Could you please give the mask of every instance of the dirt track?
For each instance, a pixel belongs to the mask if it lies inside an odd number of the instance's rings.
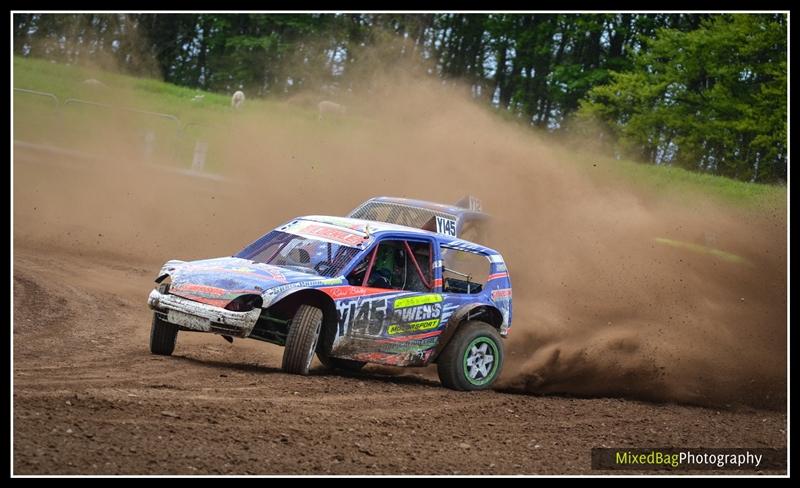
[[[748,409],[735,412],[607,398],[584,399],[519,395],[499,392],[461,393],[445,390],[426,371],[395,376],[376,368],[356,376],[344,376],[319,369],[309,378],[280,373],[280,348],[254,341],[237,341],[232,345],[215,336],[181,334],[174,357],[155,357],[147,351],[149,313],[143,305],[153,272],[141,264],[58,253],[48,254],[18,246],[15,253],[14,473],[21,474],[158,474],[392,473],[397,474],[521,474],[590,473],[589,448],[605,446],[785,447],[786,414]],[[58,313],[38,311],[38,303],[58,304]]]
[[[653,202],[633,191],[591,180],[527,134],[504,127],[467,104],[447,99],[422,122],[419,107],[436,98],[424,91],[413,98],[420,106],[382,106],[388,121],[344,139],[317,129],[315,118],[300,129],[256,118],[244,121],[226,156],[233,180],[226,183],[171,174],[139,163],[110,138],[91,139],[106,159],[90,160],[14,148],[14,403],[14,474],[195,474],[199,473],[316,474],[535,474],[590,473],[591,447],[786,447],[786,220],[782,217],[731,215],[712,206]],[[294,216],[314,213],[343,214],[367,197],[382,194],[453,201],[475,188],[498,217],[497,245],[509,262],[514,286],[514,326],[509,340],[507,368],[497,391],[466,394],[440,388],[434,370],[397,370],[370,366],[356,377],[328,373],[318,366],[309,378],[280,373],[281,348],[256,341],[226,342],[219,337],[181,333],[173,358],[155,357],[147,350],[151,314],[145,304],[156,271],[166,259],[196,259],[234,253],[261,233]],[[702,241],[707,231],[718,246],[746,257],[754,267],[739,266],[652,243],[655,237]]]

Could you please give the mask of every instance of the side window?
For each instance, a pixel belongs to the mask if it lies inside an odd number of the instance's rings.
[[[369,253],[356,265],[347,277],[348,283],[353,286],[361,286],[364,278],[369,264],[372,253]]]
[[[487,257],[471,252],[442,247],[443,275],[443,291],[447,293],[454,293],[471,294],[480,293],[488,279],[490,270],[490,263]]]
[[[366,276],[366,286],[370,287],[423,292],[432,290],[432,283],[431,260],[430,251],[431,247],[429,243],[400,240],[383,240],[366,256],[355,267],[347,278],[349,283],[354,286],[362,286]]]
[[[407,276],[407,269],[405,265],[406,258],[402,243],[402,241],[388,240],[380,242],[368,280],[367,286],[380,288],[395,289],[401,290],[404,286]]]
[[[411,250],[414,260],[409,259],[407,265],[407,270],[408,278],[404,289],[409,291],[424,292],[432,291],[432,274],[431,247],[430,243],[408,241],[408,246]]]

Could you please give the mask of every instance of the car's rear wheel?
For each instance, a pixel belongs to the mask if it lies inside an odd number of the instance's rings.
[[[457,390],[481,390],[490,388],[501,372],[503,361],[503,351],[502,340],[497,330],[488,324],[477,321],[470,321],[461,325],[455,335],[447,345],[438,360],[438,374],[442,384],[446,387]]]
[[[150,349],[153,354],[164,355],[168,356],[172,354],[175,347],[178,331],[178,326],[160,319],[157,313],[154,313],[151,327],[150,340]]]
[[[301,305],[291,321],[287,336],[283,358],[282,369],[288,373],[306,375],[308,374],[319,337],[322,324],[323,313],[319,308],[308,305]]]

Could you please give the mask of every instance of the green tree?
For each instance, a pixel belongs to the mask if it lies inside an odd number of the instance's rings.
[[[786,104],[787,94],[786,61],[786,25],[784,15],[715,15],[702,22],[699,28],[686,32],[674,29],[659,29],[655,38],[647,41],[634,59],[634,68],[630,71],[612,73],[610,82],[590,90],[580,109],[580,116],[601,120],[617,136],[620,150],[651,163],[670,164],[747,181],[770,182],[786,180]]]
[[[650,163],[678,165],[685,168],[754,181],[780,181],[786,179],[786,20],[784,15],[638,14],[161,14],[45,14],[14,14],[14,53],[68,63],[105,65],[135,74],[158,74],[171,83],[229,93],[243,86],[248,96],[284,96],[303,89],[359,90],[372,74],[416,58],[424,60],[418,73],[471,84],[473,96],[532,125],[552,131],[572,131],[578,126],[564,123],[578,113],[578,119],[595,119],[606,125],[620,151]]]

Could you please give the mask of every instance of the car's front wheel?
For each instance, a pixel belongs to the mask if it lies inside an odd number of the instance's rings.
[[[283,356],[282,369],[289,373],[307,375],[316,349],[322,324],[323,314],[319,308],[308,305],[301,305],[291,321],[287,337]]]
[[[446,387],[457,390],[480,390],[487,389],[495,382],[501,371],[503,362],[503,349],[502,340],[497,330],[488,324],[478,321],[470,321],[461,325],[455,335],[447,345],[438,360],[438,374],[442,384]]]
[[[164,355],[168,356],[172,354],[175,347],[178,331],[178,326],[174,324],[165,321],[159,318],[158,314],[154,313],[151,327],[150,342],[150,349],[153,354]]]

